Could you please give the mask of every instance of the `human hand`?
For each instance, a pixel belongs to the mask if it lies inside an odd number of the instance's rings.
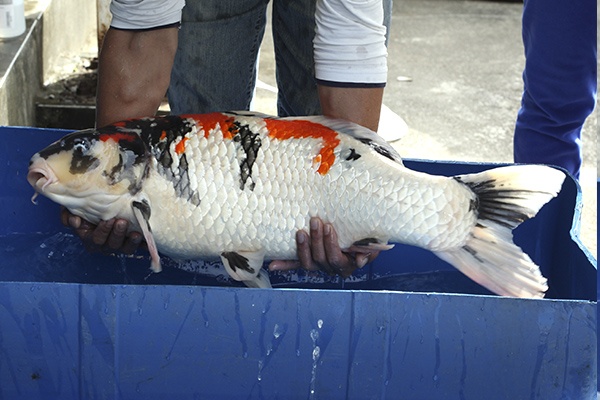
[[[310,219],[310,235],[304,231],[298,231],[296,236],[298,251],[298,261],[274,261],[270,263],[269,270],[274,271],[283,271],[301,268],[311,271],[321,270],[331,275],[339,275],[345,278],[350,276],[356,269],[364,267],[368,262],[372,262],[379,253],[378,251],[370,253],[352,252],[343,252],[339,245],[336,231],[331,224],[325,224],[318,218],[315,217]]]
[[[61,211],[61,221],[63,225],[72,228],[90,252],[120,252],[126,254],[132,254],[136,252],[143,240],[143,235],[138,232],[127,233],[129,225],[128,221],[121,219],[111,219],[107,221],[101,221],[97,226],[71,213],[64,206]]]

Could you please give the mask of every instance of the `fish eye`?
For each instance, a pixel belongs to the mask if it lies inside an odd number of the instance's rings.
[[[90,146],[90,141],[86,138],[75,138],[73,142],[73,150],[78,152],[85,153],[89,150]]]

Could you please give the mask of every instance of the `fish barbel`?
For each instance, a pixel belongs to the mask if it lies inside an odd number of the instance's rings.
[[[512,240],[512,229],[537,213],[540,208],[559,193],[565,174],[551,167],[534,165],[498,167],[481,173],[449,177],[431,175],[407,169],[394,149],[369,130],[348,122],[321,117],[279,118],[245,112],[232,112],[133,119],[102,128],[73,132],[32,156],[27,179],[36,191],[63,205],[71,212],[93,223],[114,218],[123,218],[131,222],[130,229],[142,232],[148,245],[153,271],[160,271],[160,253],[179,259],[221,259],[230,276],[252,287],[270,287],[268,273],[261,267],[265,259],[297,259],[295,233],[308,228],[310,217],[318,217],[334,226],[341,248],[368,251],[389,249],[388,242],[406,243],[430,250],[472,279],[497,294],[522,297],[542,297],[548,286],[538,267]]]

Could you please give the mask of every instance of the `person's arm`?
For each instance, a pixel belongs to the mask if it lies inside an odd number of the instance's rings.
[[[110,28],[107,33],[99,56],[98,85],[96,103],[96,126],[101,127],[119,121],[136,117],[151,116],[155,114],[168,89],[173,61],[177,47],[178,27],[165,28],[144,31],[126,30]]]
[[[336,87],[332,86],[318,85],[319,97],[323,114],[330,117],[338,118],[350,121],[366,127],[377,133],[381,111],[384,88],[382,87],[367,88],[349,87]]]
[[[100,127],[119,121],[132,118],[154,115],[166,93],[170,79],[170,75],[177,46],[179,23],[184,2],[182,0],[133,2],[122,0],[116,0],[111,3],[113,20],[104,40],[99,56],[98,85],[96,100],[96,126]],[[61,212],[61,220],[64,225],[72,228],[90,250],[104,250],[134,253],[142,241],[142,235],[137,232],[128,233],[128,221],[120,219],[116,220],[102,221],[96,226],[64,209]]]

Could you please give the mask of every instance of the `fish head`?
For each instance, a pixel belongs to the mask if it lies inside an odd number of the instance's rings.
[[[77,131],[69,134],[33,155],[30,161],[27,179],[36,191],[35,197],[39,193],[66,207],[72,212],[85,218],[92,222],[117,216],[119,199],[130,198],[140,191],[149,167],[149,152],[147,146],[136,132],[119,130],[115,125],[107,128]]]

